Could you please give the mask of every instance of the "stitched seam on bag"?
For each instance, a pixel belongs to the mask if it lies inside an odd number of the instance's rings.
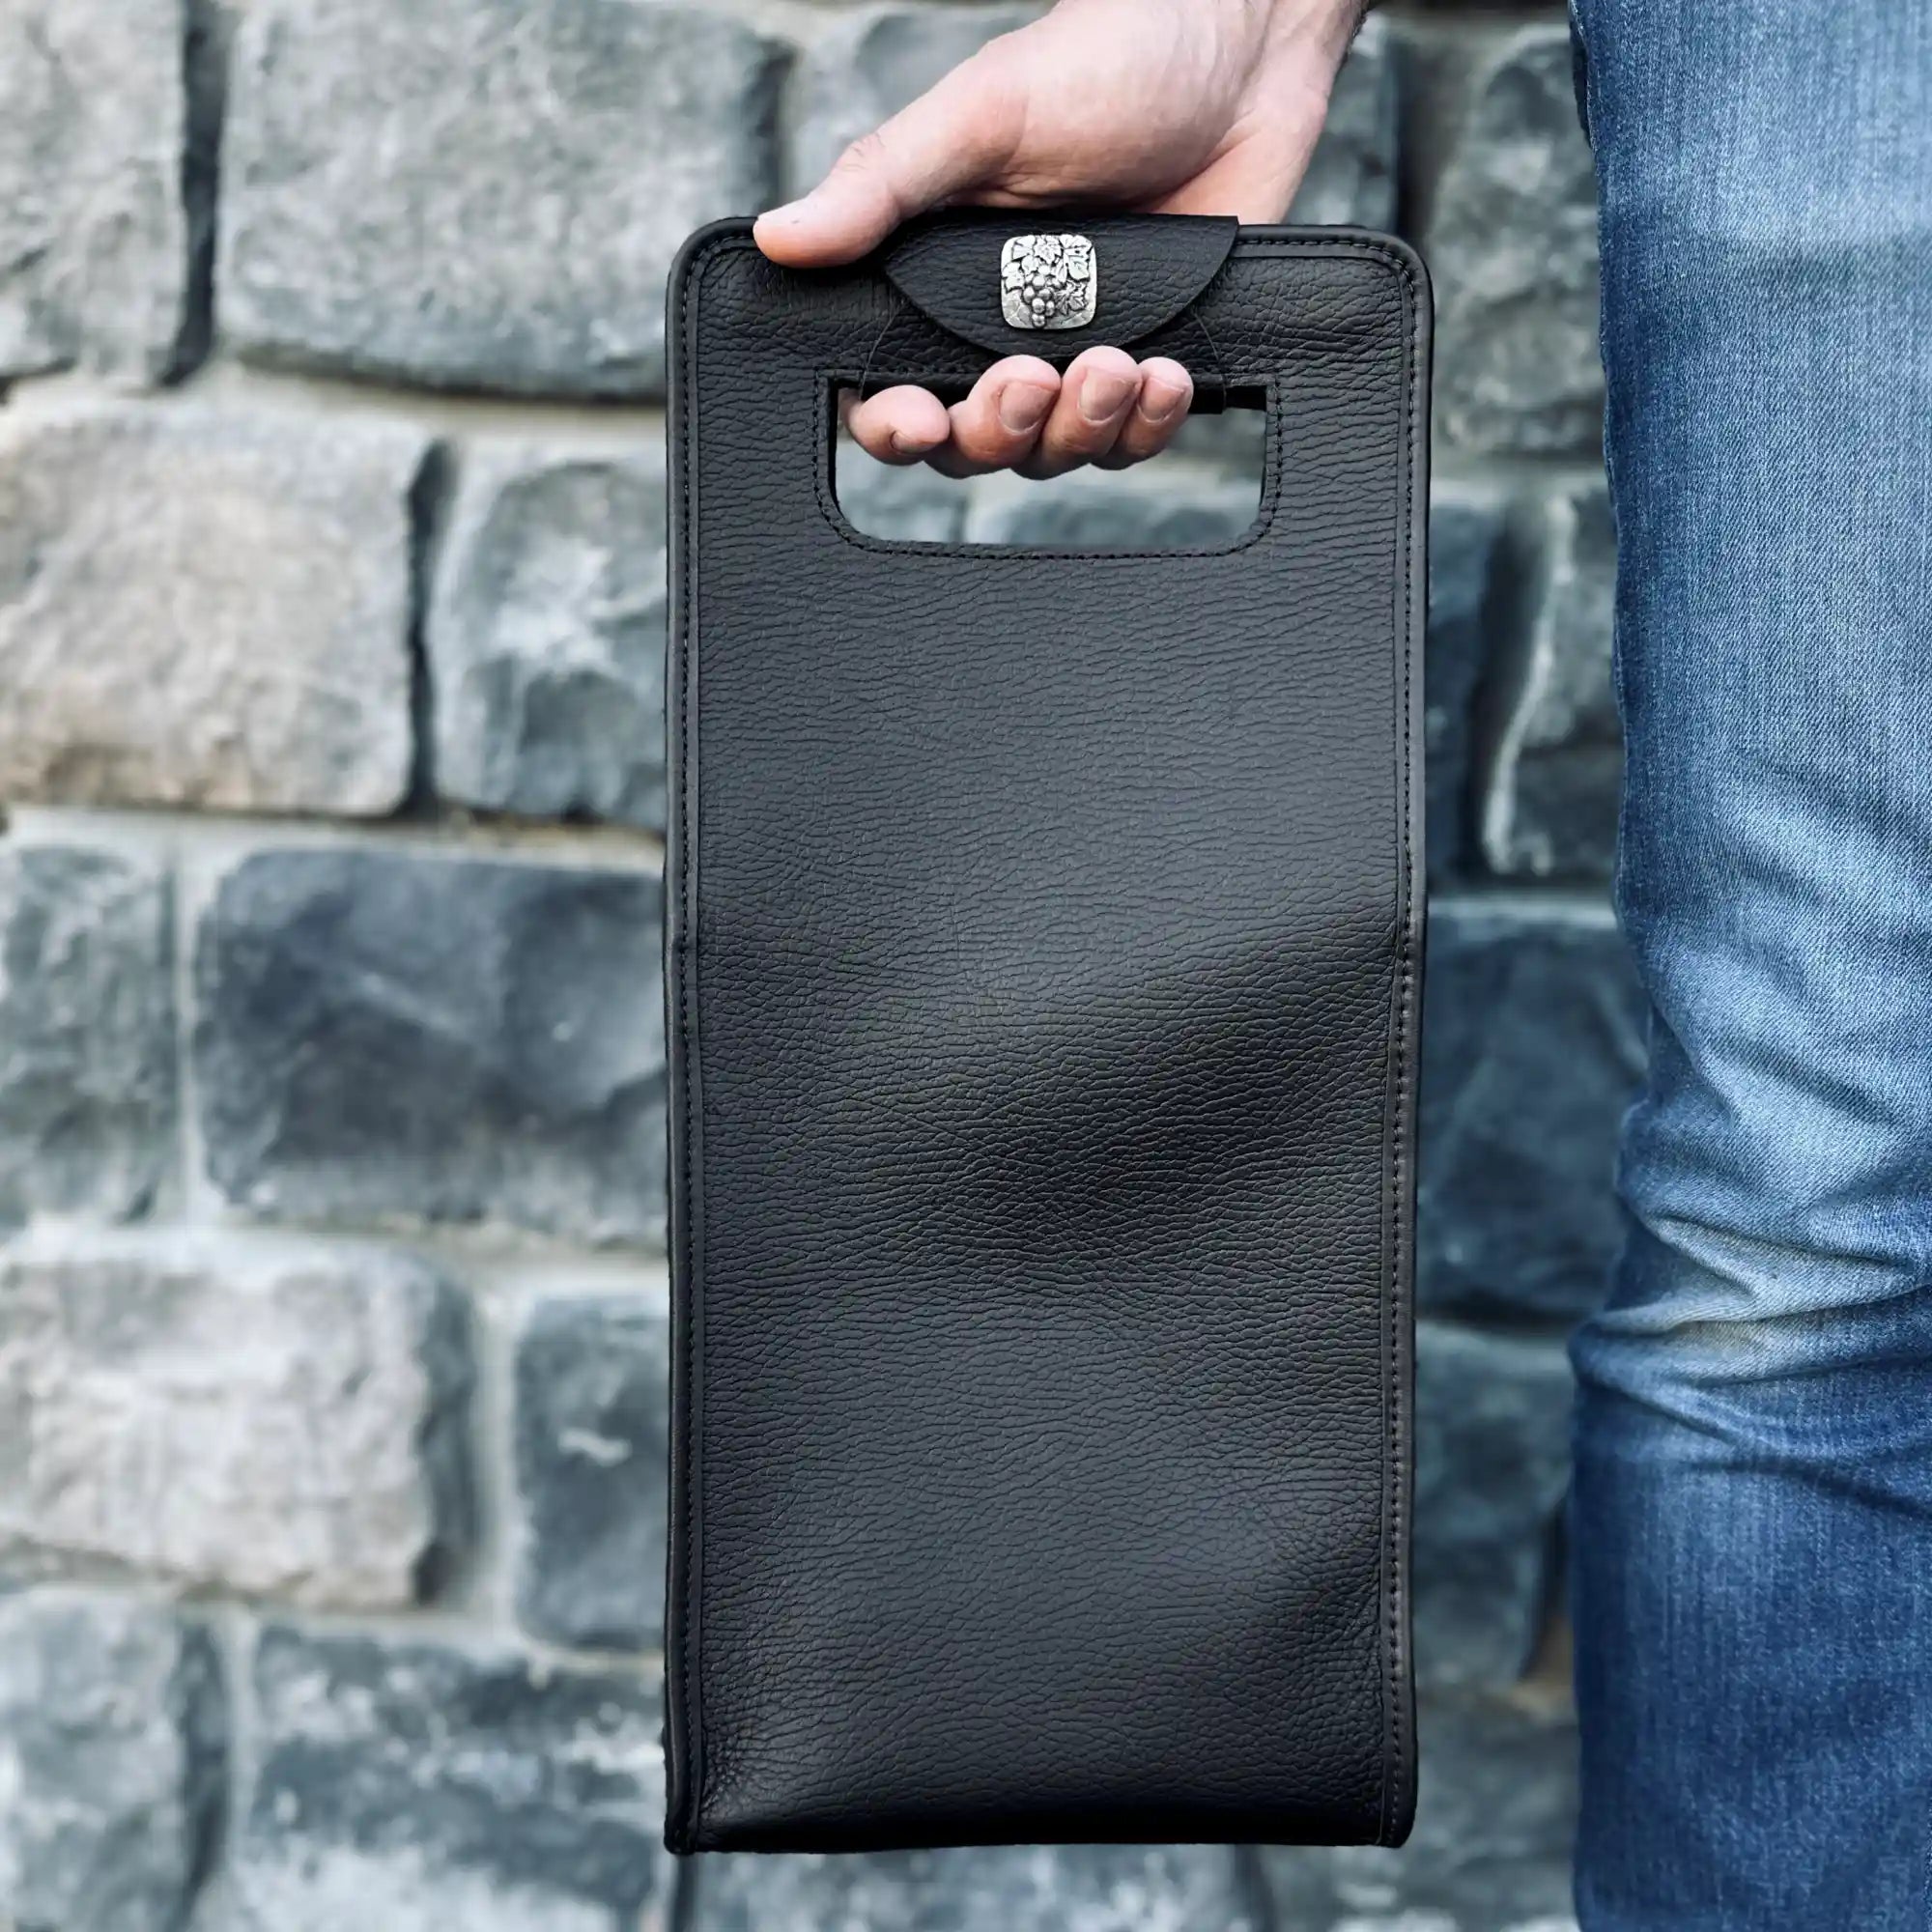
[[[1125,551],[1101,548],[1053,548],[879,538],[857,528],[847,518],[821,468],[814,472],[814,490],[821,512],[833,529],[848,545],[870,553],[992,562],[1030,559],[1143,562],[1177,557],[1208,557],[1236,554],[1262,541],[1271,529],[1278,506],[1281,478],[1279,384],[1273,374],[1235,378],[1236,383],[1259,384],[1265,389],[1267,425],[1262,497],[1254,522],[1232,543]],[[973,381],[984,370],[927,369],[903,373],[902,380],[910,382]],[[820,384],[845,381],[843,370],[819,370]]]
[[[1413,641],[1411,638],[1419,312],[1412,270],[1406,259],[1383,249],[1401,276],[1407,322],[1405,401],[1403,543],[1399,641],[1402,662],[1398,779],[1398,845],[1403,884],[1403,915],[1398,923],[1399,994],[1393,1031],[1396,1081],[1391,1238],[1388,1247],[1392,1267],[1383,1353],[1389,1462],[1389,1518],[1384,1530],[1386,1648],[1385,1690],[1390,1745],[1384,1751],[1379,1838],[1389,1839],[1393,1776],[1405,1749],[1400,1675],[1405,1503],[1400,1331],[1406,1259],[1407,1116],[1409,1100],[1407,1028],[1413,989],[1414,951],[1411,936],[1417,915],[1412,879],[1411,788]]]
[[[1385,1495],[1387,1499],[1382,1546],[1384,1565],[1384,1697],[1387,1737],[1383,1753],[1378,1840],[1389,1838],[1393,1777],[1403,1750],[1399,1667],[1400,1543],[1402,1520],[1399,1308],[1404,1260],[1402,1205],[1406,1186],[1406,1023],[1411,985],[1409,851],[1409,799],[1411,640],[1409,637],[1413,509],[1415,321],[1412,276],[1398,259],[1409,329],[1404,397],[1404,460],[1400,615],[1396,637],[1403,666],[1399,685],[1398,850],[1403,881],[1403,905],[1397,927],[1398,985],[1391,1044],[1395,1061],[1394,1154],[1385,1202],[1390,1220],[1385,1248],[1391,1266],[1390,1292],[1385,1301],[1383,1350],[1384,1404],[1388,1447]]]
[[[683,565],[678,630],[677,696],[679,750],[678,802],[680,919],[678,1019],[685,1081],[679,1157],[685,1213],[685,1361],[686,1427],[683,1432],[685,1599],[679,1675],[682,1689],[680,1726],[684,1747],[686,1835],[695,1842],[703,1811],[705,1766],[702,1748],[702,1714],[698,1707],[703,1676],[696,1663],[700,1577],[696,1535],[697,1473],[703,1461],[693,1415],[703,1410],[693,1399],[697,1366],[696,1304],[700,1289],[692,1261],[695,1243],[691,1148],[692,1117],[699,1102],[692,1047],[696,986],[696,906],[690,884],[694,871],[690,833],[692,710],[687,698],[696,579],[692,498],[691,399],[695,391],[696,343],[689,316],[706,274],[724,254],[755,247],[747,236],[720,236],[688,264],[679,300],[679,326],[686,369],[685,401],[677,451]]]

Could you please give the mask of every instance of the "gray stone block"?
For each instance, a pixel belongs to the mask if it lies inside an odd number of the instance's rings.
[[[798,1856],[707,1860],[697,1871],[689,1932],[1263,1932],[1234,1854],[1222,1847],[1102,1847],[976,1849],[857,1857]]]
[[[1167,456],[1133,470],[1111,472],[1084,470],[1040,483],[1004,473],[983,478],[973,487],[964,533],[967,542],[1057,548],[1120,547],[1147,550],[1232,546],[1256,522],[1260,479],[1232,478],[1206,467]]]
[[[1044,4],[970,6],[890,6],[867,9],[837,21],[816,42],[799,75],[786,179],[788,193],[804,193],[827,172],[849,143],[869,131],[920,96],[994,36],[1022,26],[1044,11]]]
[[[1363,26],[1336,80],[1321,135],[1288,217],[1297,223],[1343,224],[1390,229],[1396,219],[1399,104],[1397,65],[1386,21],[1379,15],[1371,15]]]
[[[1613,865],[1622,770],[1621,733],[1612,682],[1616,538],[1605,485],[1598,478],[1548,493],[1526,515],[1523,538],[1529,552],[1520,632],[1502,674],[1482,781],[1482,841],[1486,863],[1497,874],[1606,878]]]
[[[1417,1334],[1417,1451],[1413,1571],[1417,1668],[1427,1682],[1510,1686],[1521,1676],[1536,1651],[1554,1594],[1554,1521],[1568,1484],[1572,1378],[1563,1346],[1557,1339],[1502,1336],[1424,1321]]]
[[[1406,1848],[1267,1849],[1261,1852],[1281,1926],[1298,1932],[1575,1932],[1569,1865],[1576,1808],[1575,1732],[1568,1719],[1504,1702],[1473,1699],[1425,1701],[1421,1714],[1421,1782],[1415,1830]]]
[[[253,854],[223,878],[200,923],[195,954],[197,1098],[209,1174],[228,1200],[260,1215],[363,1224],[484,1223],[598,1242],[657,1241],[664,1226],[665,1094],[659,879],[640,870],[596,870],[376,850],[277,849]]]
[[[923,466],[894,467],[877,462],[852,441],[842,438],[837,446],[835,489],[839,506],[850,525],[867,534],[893,541],[957,542],[963,536],[971,485],[943,476]]]
[[[1476,703],[1499,632],[1507,500],[1500,489],[1486,484],[1438,481],[1431,493],[1429,571],[1430,596],[1425,684],[1428,869],[1432,882],[1445,881],[1468,869],[1476,855],[1471,761]]]
[[[600,1298],[551,1301],[538,1306],[520,1340],[516,1362],[515,1449],[518,1489],[524,1521],[517,1588],[518,1619],[534,1635],[574,1647],[653,1649],[662,1641],[668,1533],[669,1353],[667,1310],[641,1301]]]
[[[136,384],[159,379],[173,362],[188,316],[189,235],[183,196],[184,155],[187,138],[184,67],[186,0],[0,0],[0,380],[79,365],[115,381]]]
[[[243,14],[237,40],[224,163],[218,286],[222,330],[245,356],[457,386],[536,393],[635,395],[655,392],[664,379],[663,285],[677,245],[702,220],[762,208],[772,197],[776,163],[772,125],[783,59],[778,45],[713,9],[610,0],[260,0]]]
[[[1258,505],[1265,470],[1269,424],[1266,410],[1243,404],[1225,408],[1216,413],[1190,412],[1177,430],[1162,457],[1145,467],[1145,473],[1157,479],[1164,462],[1179,459],[1188,469],[1198,461],[1217,469],[1225,480],[1243,480],[1251,497],[1251,510]]]
[[[415,1260],[379,1250],[238,1245],[214,1236],[112,1236],[45,1227],[0,1250],[0,1556],[14,1573],[70,1569],[129,1571],[187,1589],[221,1588],[347,1608],[405,1605],[420,1596],[468,1529],[462,1435],[469,1368],[454,1296]]]
[[[410,765],[411,492],[423,456],[422,439],[398,426],[199,407],[159,411],[130,408],[18,417],[0,425],[0,798],[363,814],[390,811],[406,793]]]
[[[1612,1183],[1618,1124],[1641,1079],[1646,1055],[1644,1004],[1624,946],[1605,910],[1559,899],[1466,897],[1442,900],[1433,911],[1427,970],[1420,1114],[1418,1299],[1428,1310],[1556,1319],[1578,1317],[1600,1301],[1623,1228]]]
[[[173,1166],[177,1102],[170,895],[165,873],[146,861],[66,846],[16,846],[0,851],[0,1223],[43,1210],[127,1219],[146,1210]]]
[[[177,1932],[185,1923],[219,1821],[223,1770],[224,1696],[212,1645],[204,1634],[146,1605],[49,1587],[0,1599],[0,1921],[22,1932]]]
[[[510,1655],[472,1656],[422,1643],[395,1646],[354,1636],[310,1636],[281,1626],[263,1633],[255,1655],[253,1734],[260,1768],[234,1834],[231,1861],[239,1923],[262,1932],[633,1932],[662,1927],[667,1861],[660,1848],[663,1801],[659,1689],[641,1681],[541,1668]]]
[[[1436,432],[1446,446],[1495,452],[1589,452],[1600,440],[1604,384],[1598,348],[1598,270],[1594,176],[1590,153],[1577,118],[1568,30],[1561,21],[1526,25],[1507,39],[1473,79],[1469,99],[1448,141],[1421,235],[1436,294],[1435,410]]]
[[[440,796],[469,806],[529,816],[611,818],[662,828],[666,802],[663,724],[667,586],[663,462],[656,449],[627,458],[524,447],[487,446],[466,451],[440,544],[425,631],[434,724],[434,780]]]

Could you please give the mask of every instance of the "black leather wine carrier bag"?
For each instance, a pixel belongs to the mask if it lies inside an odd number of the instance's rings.
[[[670,290],[672,593],[667,895],[674,1408],[667,1663],[668,1841],[674,1850],[834,1850],[1037,1841],[1401,1842],[1410,1823],[1415,1762],[1408,1629],[1413,1130],[1423,911],[1420,811],[1430,298],[1416,257],[1386,237],[1193,218],[975,211],[928,218],[849,270],[792,272],[761,258],[743,220],[707,228],[685,246]],[[1158,553],[881,540],[840,512],[834,462],[840,388],[922,382],[953,396],[1006,354],[1069,357],[1102,341],[1186,362],[1206,401],[1265,410],[1265,469],[1255,522],[1230,540]]]

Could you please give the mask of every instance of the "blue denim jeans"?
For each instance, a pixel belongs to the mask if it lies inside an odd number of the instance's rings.
[[[1607,450],[1620,545],[1616,676],[1629,751],[1615,897],[1653,1009],[1650,1081],[1627,1123],[1618,1177],[1632,1230],[1607,1308],[1579,1331],[1574,1577],[1584,1767],[1577,1895],[1584,1932],[1925,1932],[1932,1924],[1932,5],[1926,0],[1575,0],[1602,210]]]

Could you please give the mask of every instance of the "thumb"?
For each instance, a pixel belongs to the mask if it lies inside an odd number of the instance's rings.
[[[758,247],[773,261],[791,267],[832,266],[854,260],[878,244],[898,223],[944,199],[993,179],[1011,157],[1024,118],[1024,103],[1009,83],[1006,67],[989,46],[954,70],[918,100],[845,150],[822,182],[808,194],[759,216],[753,231]]]

